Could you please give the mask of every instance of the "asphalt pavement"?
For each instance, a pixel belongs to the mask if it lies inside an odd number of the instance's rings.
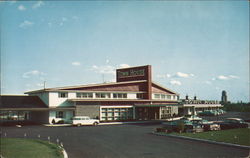
[[[233,147],[221,145],[211,144],[195,141],[181,139],[163,136],[157,136],[150,133],[155,129],[161,125],[157,124],[149,124],[146,123],[142,124],[120,125],[91,126],[73,127],[56,127],[34,126],[12,127],[1,127],[1,136],[4,137],[6,132],[6,137],[24,137],[25,133],[27,138],[38,138],[39,134],[41,139],[47,140],[49,135],[51,141],[56,143],[57,138],[61,142],[62,142],[68,154],[69,158],[238,158],[247,157],[249,154],[249,150]]]

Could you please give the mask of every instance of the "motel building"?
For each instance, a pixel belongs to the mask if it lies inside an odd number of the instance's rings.
[[[178,108],[184,113],[189,106],[180,102],[179,99],[179,94],[152,81],[152,71],[150,65],[143,66],[126,68],[116,70],[116,82],[112,83],[107,83],[86,85],[62,87],[52,88],[48,88],[26,92],[26,96],[17,96],[3,95],[1,96],[0,117],[1,121],[16,120],[25,120],[34,121],[38,123],[48,123],[57,122],[62,120],[68,124],[73,116],[89,116],[104,122],[111,121],[122,121],[145,120],[157,120],[166,119],[179,114]],[[199,104],[199,108],[206,109],[208,104]],[[220,103],[215,105],[217,108],[221,107]]]

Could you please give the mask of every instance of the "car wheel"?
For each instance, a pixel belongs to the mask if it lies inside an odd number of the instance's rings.
[[[80,123],[76,125],[78,126],[78,127],[82,125]]]
[[[96,122],[93,123],[94,127],[95,126],[99,124]]]

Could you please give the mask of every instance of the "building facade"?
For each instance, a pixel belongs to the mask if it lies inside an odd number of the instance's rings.
[[[89,116],[92,118],[100,119],[100,121],[113,121],[136,120],[147,120],[168,118],[174,114],[178,114],[178,102],[179,94],[152,81],[151,69],[150,65],[121,69],[116,69],[116,82],[112,83],[105,83],[101,84],[87,85],[64,87],[43,89],[35,91],[25,92],[30,96],[37,96],[48,106],[49,112],[49,117],[47,121],[50,123],[54,120],[56,122],[63,120],[67,123],[74,116]]]

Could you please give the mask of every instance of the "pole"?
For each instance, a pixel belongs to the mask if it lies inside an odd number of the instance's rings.
[[[46,81],[44,81],[44,90],[46,87]]]

